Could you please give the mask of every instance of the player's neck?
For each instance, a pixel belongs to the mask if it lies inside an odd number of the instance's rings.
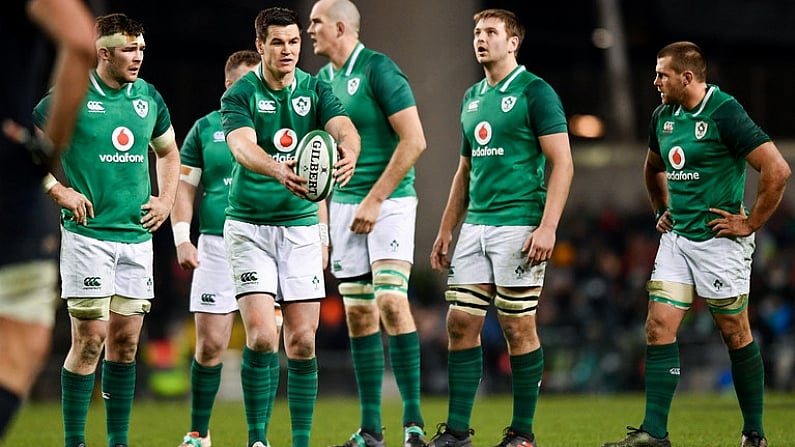
[[[120,80],[116,77],[112,75],[111,71],[106,67],[101,64],[97,66],[96,71],[97,74],[103,83],[108,87],[115,90],[121,90],[128,82],[125,80]]]
[[[507,57],[500,60],[489,63],[483,65],[486,78],[489,85],[493,86],[497,84],[507,77],[518,65],[516,59],[512,57]]]
[[[295,77],[295,72],[283,73],[274,74],[267,70],[263,70],[263,77],[268,87],[272,90],[282,90],[287,87],[291,85]]]
[[[705,82],[699,82],[687,87],[690,87],[685,103],[681,104],[684,109],[690,111],[697,107],[704,99],[707,93],[708,87]]]
[[[340,70],[348,60],[354,51],[359,42],[358,39],[342,39],[337,49],[329,57],[331,63],[335,70]]]

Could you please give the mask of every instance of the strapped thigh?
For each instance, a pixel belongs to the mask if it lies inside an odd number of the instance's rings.
[[[408,296],[408,286],[411,269],[411,265],[403,262],[395,262],[386,260],[378,262],[378,266],[373,272],[373,284],[374,292],[376,297],[386,294],[398,295],[407,298]]]
[[[484,290],[473,285],[450,285],[445,293],[445,298],[449,303],[450,309],[456,309],[475,316],[485,316],[493,296],[488,295]]]
[[[524,289],[520,292],[514,289],[498,286],[496,289],[495,305],[499,314],[505,316],[518,317],[530,315],[534,315],[537,310],[541,287],[536,287]]]

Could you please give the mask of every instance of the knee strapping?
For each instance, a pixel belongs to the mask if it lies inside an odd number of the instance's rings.
[[[388,293],[407,297],[408,286],[410,274],[410,266],[402,263],[382,262],[373,273],[373,284],[375,295],[378,296]]]
[[[517,292],[507,288],[501,287],[497,287],[497,293],[495,299],[495,306],[499,314],[506,316],[518,317],[523,316],[532,315],[536,314],[541,288],[534,288],[521,292]]]
[[[126,316],[143,315],[149,312],[151,308],[151,302],[147,299],[135,299],[123,297],[115,294],[111,299],[110,304],[110,311],[117,314]]]
[[[720,314],[736,314],[741,312],[748,307],[748,294],[744,294],[736,297],[725,299],[706,299],[707,304],[711,313]]]
[[[370,282],[364,281],[351,281],[349,282],[341,282],[338,287],[339,292],[342,296],[344,304],[347,306],[358,306],[375,305],[375,294],[373,286]]]
[[[487,312],[492,297],[485,293],[482,289],[469,285],[457,285],[455,286],[450,286],[445,293],[445,298],[451,309],[456,309],[475,316],[485,316]]]
[[[656,280],[651,280],[647,282],[647,290],[649,294],[649,299],[657,302],[669,304],[679,309],[688,310],[692,305],[695,295],[695,288],[693,285],[668,281]]]

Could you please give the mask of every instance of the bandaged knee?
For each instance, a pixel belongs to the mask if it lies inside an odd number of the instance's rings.
[[[408,286],[411,266],[403,263],[386,262],[380,263],[378,267],[373,272],[373,282],[374,292],[376,297],[386,294],[398,295],[404,297],[408,297]]]
[[[347,282],[341,282],[338,287],[339,292],[342,296],[345,306],[362,306],[375,305],[375,294],[373,286],[369,281],[349,281]]]
[[[104,297],[100,298],[67,298],[67,306],[69,315],[75,318],[85,320],[98,320],[107,321],[109,317],[111,297]]]
[[[133,299],[116,295],[111,298],[110,309],[113,313],[126,316],[143,315],[149,312],[151,308],[151,302],[147,299]]]
[[[707,304],[711,313],[718,314],[736,314],[741,312],[747,308],[748,302],[748,293],[735,297],[724,299],[706,299]]]
[[[519,292],[503,287],[497,287],[497,291],[495,299],[495,306],[500,315],[518,317],[536,314],[541,288],[533,288]]]
[[[457,285],[449,287],[445,294],[445,298],[451,309],[455,309],[475,316],[485,316],[492,298],[480,288],[470,285]]]
[[[668,281],[658,280],[651,280],[647,282],[647,290],[650,300],[671,305],[679,309],[685,310],[689,310],[695,297],[695,289],[693,285]]]

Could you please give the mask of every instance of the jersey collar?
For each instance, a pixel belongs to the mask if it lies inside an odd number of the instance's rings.
[[[349,76],[352,72],[359,55],[365,47],[361,42],[358,42],[353,51],[344,65],[340,71],[345,71],[344,76]],[[328,65],[329,77],[330,81],[334,79],[335,75],[333,64],[329,63]]]
[[[265,86],[269,90],[273,91],[268,85],[264,77],[263,70],[263,64],[260,62],[255,70],[254,69],[255,74]],[[297,68],[293,74],[293,80],[290,85],[289,90],[291,94],[295,91],[297,84]]]
[[[111,92],[116,91],[109,86],[107,86],[95,70],[91,70],[89,73],[89,77],[92,88],[100,95],[107,98],[106,89]],[[125,85],[120,91],[126,90],[127,96],[131,95],[132,89],[134,82],[130,82]]]
[[[526,67],[523,65],[519,65],[513,70],[511,74],[501,81],[494,87],[500,86],[499,89],[500,93],[505,93],[517,76],[523,72],[526,71]],[[481,95],[485,93],[489,88],[488,81],[484,78],[481,88],[480,93]]]
[[[710,85],[704,97],[698,107],[696,107],[695,111],[691,116],[698,116],[704,109],[707,103],[711,97],[718,89],[716,85]],[[674,115],[679,115],[683,109],[681,105],[679,105],[674,112]]]

